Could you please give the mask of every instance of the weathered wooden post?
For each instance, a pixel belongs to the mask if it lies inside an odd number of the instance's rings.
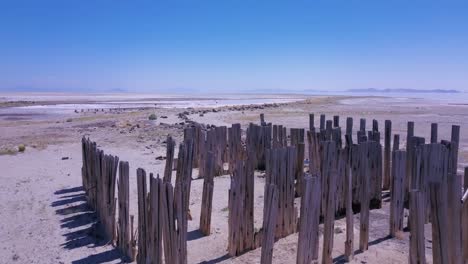
[[[433,254],[433,263],[449,263],[448,248],[449,241],[448,234],[446,231],[448,223],[446,206],[447,202],[447,197],[446,188],[443,187],[443,183],[439,182],[430,182],[429,185],[430,194],[431,198],[432,226],[433,246],[432,244]]]
[[[176,215],[180,215],[179,211],[182,208],[176,208],[174,201],[174,190],[172,184],[169,182],[163,182],[162,199],[162,224],[163,241],[164,257],[166,263],[179,263],[178,240],[177,241],[178,232],[182,232],[182,230],[178,228],[180,224],[176,220]]]
[[[366,129],[366,119],[362,118],[360,120],[360,127],[359,131],[365,131]]]
[[[447,199],[447,185],[448,161],[449,156],[447,148],[441,144],[430,144],[430,156],[426,157],[429,165],[428,171],[430,172],[428,179],[431,209],[432,239],[433,263],[450,263],[448,245],[449,247],[449,235],[447,228],[448,224]]]
[[[399,237],[398,233],[403,230],[403,224],[404,202],[404,180],[406,177],[406,151],[396,150],[398,151],[393,151],[392,162],[392,184],[390,194],[391,198],[390,209],[390,235],[393,237]]]
[[[133,226],[131,225],[129,211],[130,207],[129,202],[129,166],[128,162],[120,161],[119,168],[118,191],[118,213],[119,211],[118,220],[118,229],[117,240],[116,245],[129,261],[133,261],[136,253],[135,242],[133,239],[133,235],[130,230],[133,230]]]
[[[326,123],[325,135],[325,139],[326,141],[331,140],[332,136],[333,121],[331,120],[327,120]]]
[[[205,164],[204,163],[205,169],[205,174],[203,186],[202,201],[200,219],[200,226],[199,228],[202,233],[207,236],[210,235],[211,223],[212,204],[213,194],[214,180],[213,182],[214,174],[214,156],[212,152],[208,152]]]
[[[231,173],[231,185],[229,191],[229,202],[228,206],[229,210],[228,227],[229,227],[228,242],[228,254],[231,256],[235,256],[239,255],[247,250],[252,249],[254,244],[253,198],[254,182],[254,170],[253,159],[249,157],[255,154],[252,145],[247,145],[247,157],[244,161],[243,159],[237,160],[235,165]]]
[[[146,171],[138,167],[137,172],[138,206],[138,246],[137,263],[147,263],[147,236],[146,238],[147,232],[147,218],[148,220],[147,211],[148,206],[147,203],[147,193],[146,176]]]
[[[463,202],[462,207],[463,205],[462,220],[462,232],[463,236],[462,243],[463,261],[467,262],[468,260],[468,167],[465,167],[464,174],[464,194],[462,200]]]
[[[340,127],[339,122],[339,117],[340,116],[336,115],[334,116],[333,117],[333,127]]]
[[[461,215],[462,207],[461,209],[462,189],[461,179],[457,174],[458,151],[460,127],[453,124],[452,128],[451,139],[449,151],[448,180],[447,179],[448,189],[448,208],[449,222],[448,226],[449,236],[449,258],[450,263],[462,263],[462,252],[461,243],[462,245]]]
[[[325,130],[325,126],[326,120],[325,114],[321,114],[320,117],[320,130]]]
[[[400,140],[400,136],[399,134],[395,134],[394,136],[393,145],[393,149],[391,150],[395,151],[400,149],[399,144]]]
[[[295,191],[297,196],[301,196],[302,194],[303,183],[304,173],[304,158],[305,154],[304,133],[304,129],[297,129],[291,128],[291,146],[295,146],[297,151],[297,163],[295,167],[294,175],[296,182]]]
[[[407,144],[406,146],[407,152],[409,147],[408,145],[410,138],[414,136],[414,122],[410,121],[408,121],[407,126],[407,131],[406,144]]]
[[[426,198],[424,193],[417,190],[410,190],[410,212],[411,216],[409,220],[410,222],[410,245],[409,256],[410,254],[409,263],[412,264],[417,264],[426,263],[425,252],[425,239],[424,234],[425,212],[424,213],[425,207],[424,203]]]
[[[369,155],[369,142],[364,142],[359,144],[359,148],[361,163],[361,172],[360,192],[361,190],[360,198],[361,196],[360,202],[361,206],[360,211],[360,235],[359,248],[361,251],[365,251],[368,249],[369,231],[369,214],[370,192],[370,172],[368,163]]]
[[[278,218],[277,214],[278,212],[278,208],[277,206],[279,198],[278,188],[273,184],[265,185],[265,201],[263,217],[263,221],[262,234],[263,232],[262,240],[261,259],[260,264],[268,264],[272,263],[273,251],[273,247],[275,239],[275,230],[276,222]]]
[[[304,179],[304,193],[301,199],[301,213],[300,217],[298,241],[297,264],[306,264],[318,261],[319,239],[319,228],[321,187],[320,178],[316,176],[309,176]]]
[[[110,239],[111,241],[115,241],[116,237],[116,225],[115,216],[116,208],[115,187],[116,183],[119,158],[117,156],[107,155],[101,154],[101,172],[100,176],[97,181],[97,205],[98,203],[97,211],[100,222],[103,226],[106,238]]]
[[[190,215],[190,194],[192,177],[193,161],[193,140],[186,140],[179,145],[179,150],[177,163],[176,178],[174,192],[174,204],[176,213],[177,233],[178,258],[180,264],[187,263],[187,237],[188,219]]]
[[[315,131],[314,118],[314,114],[309,114],[309,131]]]
[[[150,190],[148,198],[149,206],[147,216],[147,227],[146,244],[147,248],[146,250],[148,263],[162,263],[163,248],[162,247],[162,226],[163,226],[161,202],[162,198],[162,181],[159,177],[154,178],[152,172],[150,175]]]
[[[390,162],[391,154],[391,133],[392,125],[391,120],[385,120],[385,128],[384,149],[384,170],[383,185],[383,189],[387,191],[390,187],[391,183],[391,172],[390,174],[391,168]]]
[[[354,252],[354,225],[352,203],[353,199],[352,195],[353,189],[353,176],[351,166],[351,152],[352,140],[351,131],[348,131],[346,137],[346,146],[347,155],[345,179],[345,186],[344,184],[345,192],[346,216],[346,231],[345,252],[344,254],[346,261],[350,262],[353,258]],[[347,121],[348,124],[349,117]]]
[[[260,124],[261,126],[265,126],[266,124],[264,116],[264,113],[261,113],[260,116]]]
[[[336,150],[336,143],[333,141],[327,141],[323,143],[324,157],[322,169],[323,173],[322,178],[326,182],[325,185],[326,189],[324,189],[325,192],[326,202],[324,224],[324,237],[322,259],[322,263],[327,264],[332,262],[332,255],[334,235],[335,206],[335,202],[336,176],[336,159],[337,155]]]
[[[431,126],[431,138],[430,142],[433,143],[437,143],[438,133],[438,124],[436,123],[432,123]]]
[[[166,141],[166,160],[163,180],[166,182],[171,182],[173,165],[174,158],[175,142],[172,137],[168,134]]]

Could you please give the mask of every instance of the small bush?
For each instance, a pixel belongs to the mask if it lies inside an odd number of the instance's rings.
[[[18,147],[18,151],[20,152],[24,152],[26,148],[24,144],[20,144]]]
[[[69,118],[65,121],[68,122],[72,122],[74,120],[71,118]]]
[[[152,114],[147,118],[150,120],[156,120],[157,118],[157,117],[154,113]]]

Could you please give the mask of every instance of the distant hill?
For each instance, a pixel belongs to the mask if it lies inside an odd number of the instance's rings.
[[[357,93],[459,93],[461,92],[457,90],[431,89],[425,89],[419,90],[421,89],[402,89],[404,88],[398,89],[382,89],[370,88],[366,88],[364,89],[352,89],[346,90],[346,92]]]

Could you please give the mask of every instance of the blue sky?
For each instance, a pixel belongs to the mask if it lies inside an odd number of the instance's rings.
[[[399,1],[389,0],[355,1],[351,0],[295,1],[244,1],[238,0],[194,1],[87,1],[83,0],[53,1],[8,1],[0,0],[0,92],[15,89],[73,91],[108,91],[116,89],[143,92],[171,92],[184,89],[207,91],[254,91],[258,89],[276,89],[298,91],[307,89],[322,90],[340,90],[360,88],[396,88],[468,90],[468,1]]]

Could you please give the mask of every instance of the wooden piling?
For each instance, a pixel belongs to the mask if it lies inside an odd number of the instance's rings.
[[[162,197],[162,181],[159,177],[155,178],[150,173],[150,190],[148,198],[149,208],[148,206],[147,221],[147,225],[146,244],[148,248],[146,250],[148,263],[162,263],[163,248],[162,247],[162,225],[163,227],[161,203]]]
[[[214,180],[213,182],[214,174],[214,155],[212,152],[208,152],[206,161],[205,165],[205,171],[206,173],[204,179],[202,197],[202,201],[200,219],[200,225],[199,230],[206,236],[210,235],[211,227],[211,222],[212,204],[213,194]]]
[[[361,190],[360,201],[361,206],[360,211],[360,235],[359,248],[361,251],[365,251],[368,249],[369,233],[369,214],[370,192],[370,172],[368,163],[369,153],[369,142],[364,142],[359,145],[359,149],[361,160],[361,175],[360,192]]]
[[[430,142],[433,143],[437,143],[438,133],[438,124],[436,123],[432,123],[431,126],[431,131]]]
[[[351,144],[349,143],[351,136],[350,134],[346,135],[347,143],[347,150],[348,152],[346,168],[347,172],[345,175],[345,193],[346,215],[346,232],[345,251],[344,255],[346,261],[350,262],[353,258],[354,254],[354,224],[352,203],[353,199],[352,195],[353,189],[353,176],[351,167],[350,162],[351,164]]]
[[[301,212],[299,226],[299,228],[297,258],[297,264],[306,264],[318,261],[319,239],[319,228],[321,187],[320,178],[316,176],[313,177],[309,176],[304,179],[304,193],[301,199]]]
[[[315,131],[314,118],[314,114],[309,114],[309,130],[311,131]]]
[[[340,116],[336,115],[334,116],[333,117],[333,127],[340,127],[339,121],[339,117]]]
[[[133,235],[130,231],[134,228],[131,225],[129,211],[130,211],[129,196],[129,166],[128,162],[120,161],[119,167],[118,192],[118,211],[117,240],[116,244],[119,249],[126,257],[130,262],[134,260],[136,251],[135,243],[132,239]]]
[[[275,229],[278,210],[277,203],[278,205],[279,195],[277,187],[273,184],[265,185],[265,200],[263,217],[263,221],[262,234],[263,232],[262,241],[261,257],[260,264],[268,264],[272,263],[273,253],[273,249],[275,238]]]
[[[424,203],[426,198],[424,193],[417,190],[410,190],[410,230],[411,230],[410,237],[409,264],[421,264],[426,263],[425,252],[425,240],[424,233],[425,213],[424,211],[425,207]]]
[[[324,114],[321,114],[320,117],[320,130],[325,130],[325,125],[326,119],[324,118],[326,118]]]
[[[447,264],[449,263],[448,248],[449,235],[446,229],[448,224],[446,203],[447,205],[447,197],[446,188],[443,187],[443,183],[439,182],[430,182],[429,186],[431,201],[432,223],[432,245],[433,263]]]
[[[164,174],[163,180],[166,182],[171,182],[173,165],[174,159],[175,142],[172,137],[168,134],[166,141],[166,160]]]
[[[366,129],[366,119],[362,118],[360,120],[360,127],[359,131],[365,131]]]
[[[395,134],[394,136],[393,145],[393,149],[391,150],[395,151],[400,149],[399,144],[400,140],[400,136],[399,134]]]
[[[391,178],[391,172],[390,174],[391,168],[390,162],[391,154],[391,133],[392,125],[391,120],[385,120],[385,128],[384,149],[384,169],[383,186],[383,190],[387,190],[390,188]]]
[[[146,176],[146,171],[138,167],[137,172],[137,177],[138,211],[138,246],[137,263],[147,263],[147,254],[146,249],[147,251],[147,218],[148,220],[147,211],[147,193]]]
[[[178,229],[176,218],[176,216],[181,214],[176,212],[179,210],[175,207],[174,200],[174,190],[172,184],[169,182],[163,182],[162,193],[162,204],[161,208],[162,220],[163,225],[162,226],[163,241],[164,257],[166,263],[179,263],[179,257],[178,246],[177,233],[183,231]]]
[[[392,184],[390,194],[390,236],[395,237],[400,237],[398,233],[403,231],[403,224],[404,202],[404,180],[406,177],[406,151],[396,150],[398,151],[393,151],[392,158],[392,171],[391,169],[392,177]]]
[[[466,263],[468,260],[468,167],[465,167],[464,172],[464,184],[463,182],[464,187],[463,189],[464,191],[462,207],[463,212],[462,213],[462,245],[463,261]]]
[[[323,173],[322,177],[325,181],[326,204],[325,208],[324,229],[324,237],[322,257],[322,263],[327,264],[332,262],[332,254],[334,239],[334,232],[335,210],[335,199],[336,195],[335,191],[336,185],[336,169],[335,162],[337,156],[336,149],[336,143],[332,141],[327,141],[322,143],[324,152],[324,160],[322,168]]]

